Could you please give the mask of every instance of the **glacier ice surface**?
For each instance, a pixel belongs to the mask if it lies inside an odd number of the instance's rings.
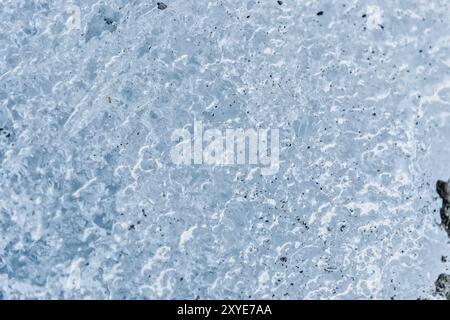
[[[0,13],[0,299],[60,298],[75,299],[267,298],[271,299],[436,298],[434,281],[450,268],[448,237],[439,225],[439,203],[435,190],[436,180],[450,178],[450,3],[444,0],[392,1],[219,0],[215,1],[174,0],[156,1],[96,0],[1,0]],[[280,169],[276,175],[263,176],[253,166],[176,166],[170,161],[171,133],[177,128],[191,128],[195,118],[210,128],[280,128]]]

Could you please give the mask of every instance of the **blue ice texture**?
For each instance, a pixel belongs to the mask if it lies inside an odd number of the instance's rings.
[[[439,225],[439,203],[434,185],[437,179],[450,179],[450,2],[446,0],[334,0],[312,1],[288,0],[170,0],[158,1],[120,0],[0,0],[0,298],[7,299],[435,299],[434,280],[450,268],[448,237]],[[196,119],[207,128],[279,128],[280,168],[276,174],[262,175],[257,165],[178,165],[171,162],[172,134],[179,127],[192,132]]]

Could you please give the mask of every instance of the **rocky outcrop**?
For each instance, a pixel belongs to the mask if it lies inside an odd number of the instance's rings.
[[[448,300],[450,300],[450,275],[444,274],[440,274],[438,278],[435,282],[436,289],[436,293],[444,297]]]
[[[437,192],[442,200],[442,206],[440,210],[441,222],[450,238],[450,187],[449,182],[438,180],[436,186]],[[437,280],[435,281],[436,293],[444,297],[448,300],[450,300],[450,275],[446,274],[440,274]]]
[[[442,206],[440,210],[441,221],[443,226],[446,230],[450,238],[450,187],[449,182],[445,182],[440,180],[438,180],[436,186],[437,193],[438,193],[442,200]]]

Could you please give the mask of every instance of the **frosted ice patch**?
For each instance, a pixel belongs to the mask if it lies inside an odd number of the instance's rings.
[[[379,6],[373,5],[368,5],[366,10],[367,14],[367,20],[366,25],[369,30],[378,29],[380,29],[380,27],[383,23],[383,12]]]

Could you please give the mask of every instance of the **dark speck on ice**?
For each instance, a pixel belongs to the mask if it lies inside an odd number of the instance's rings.
[[[108,18],[104,18],[104,22],[109,25],[113,24],[114,21],[112,19]]]
[[[168,7],[167,6],[165,3],[159,2],[157,4],[158,9],[163,10],[164,10]]]
[[[322,16],[324,12],[323,11],[319,11],[317,14],[317,16]]]

